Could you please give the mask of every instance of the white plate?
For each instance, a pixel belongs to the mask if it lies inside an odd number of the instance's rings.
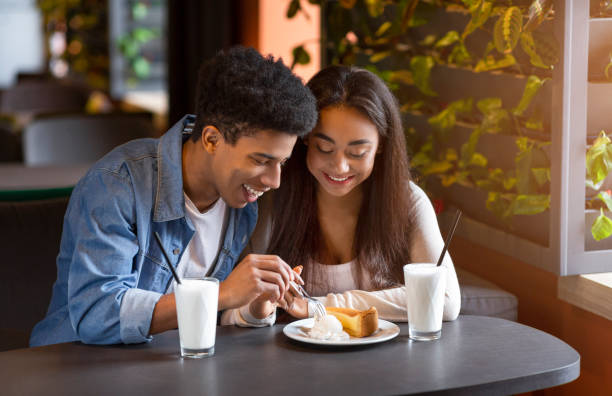
[[[400,329],[396,324],[380,319],[378,321],[379,328],[371,336],[359,338],[351,337],[347,340],[322,340],[309,337],[307,333],[312,327],[314,323],[314,318],[309,318],[290,323],[283,328],[283,333],[288,337],[295,340],[307,343],[321,345],[346,346],[361,345],[384,342],[395,337],[400,333]]]

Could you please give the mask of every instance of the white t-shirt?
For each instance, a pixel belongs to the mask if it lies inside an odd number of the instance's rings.
[[[226,203],[220,198],[205,212],[201,213],[185,193],[185,201],[186,213],[195,229],[193,237],[187,246],[182,256],[176,269],[179,277],[203,277],[208,275],[218,255],[227,224],[228,218],[228,212]],[[175,290],[172,281],[166,293],[171,293]]]

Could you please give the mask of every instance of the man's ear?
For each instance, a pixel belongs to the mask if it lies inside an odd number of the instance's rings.
[[[203,147],[208,153],[212,154],[216,151],[220,144],[223,140],[223,137],[220,131],[214,126],[207,125],[203,128],[201,136],[201,142]]]

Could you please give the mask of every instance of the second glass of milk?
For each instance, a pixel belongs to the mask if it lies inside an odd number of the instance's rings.
[[[183,278],[180,285],[175,284],[175,295],[179,335],[180,340],[181,356],[191,358],[202,358],[214,355],[219,288],[219,282],[216,278],[206,277],[202,278]]]
[[[442,321],[446,283],[446,267],[433,264],[408,264],[403,267],[404,271],[407,301],[407,310],[409,326],[409,337],[414,340],[421,341],[426,341],[438,339],[441,335]]]

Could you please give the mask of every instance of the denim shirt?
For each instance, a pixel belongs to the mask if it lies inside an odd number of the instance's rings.
[[[158,300],[167,289],[172,277],[153,233],[157,231],[175,267],[195,231],[185,212],[182,175],[182,144],[189,137],[194,117],[187,115],[159,139],[138,139],[118,147],[99,160],[75,186],[64,219],[60,250],[57,260],[58,277],[53,287],[52,297],[46,317],[33,328],[30,346],[35,346],[74,341],[95,344],[136,343],[150,341],[149,330],[154,308]],[[227,277],[235,265],[254,228],[257,217],[257,204],[252,203],[241,209],[230,208],[225,236],[211,275],[222,281]]]

